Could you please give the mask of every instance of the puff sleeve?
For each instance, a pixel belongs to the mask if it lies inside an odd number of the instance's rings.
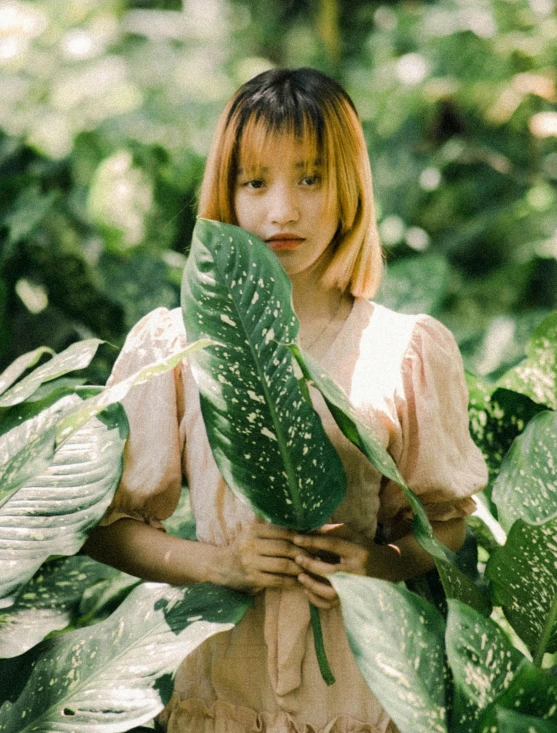
[[[182,482],[182,466],[183,438],[180,432],[180,420],[183,413],[183,397],[181,365],[141,385],[134,387],[122,401],[128,420],[130,429],[124,452],[124,469],[120,484],[101,524],[109,524],[124,516],[131,517],[162,528],[160,521],[170,516],[178,503]],[[179,309],[175,311],[159,308],[145,316],[131,329],[107,384],[116,384],[148,364],[167,357],[186,346],[186,336]]]
[[[468,421],[468,395],[460,352],[451,332],[431,316],[418,316],[416,320],[409,345],[403,358],[400,387],[395,396],[395,402],[399,428],[389,449],[407,484],[422,500],[431,520],[444,520],[466,516],[474,511],[476,503],[470,498],[487,484],[487,469],[482,454],[470,437]],[[412,515],[400,489],[394,482],[389,482],[381,489],[379,521],[388,522],[397,517],[408,518]]]

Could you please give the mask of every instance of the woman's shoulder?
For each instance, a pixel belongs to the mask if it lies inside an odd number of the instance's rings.
[[[452,346],[454,342],[454,337],[449,329],[442,323],[434,317],[428,314],[409,314],[396,311],[373,301],[357,302],[365,319],[367,318],[370,334],[377,338],[377,332],[381,333],[387,342],[397,342],[400,346],[405,347],[405,351],[414,350],[437,344],[442,347]]]

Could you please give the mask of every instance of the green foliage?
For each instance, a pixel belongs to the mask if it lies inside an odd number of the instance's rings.
[[[117,464],[124,427],[118,408],[109,406],[153,371],[135,376],[118,390],[80,389],[70,371],[56,378],[55,358],[46,363],[49,381],[23,375],[42,359],[84,338],[103,339],[120,346],[127,329],[155,305],[178,305],[183,252],[194,225],[194,201],[216,116],[237,84],[273,64],[320,67],[344,83],[361,113],[373,167],[380,233],[387,251],[388,269],[378,300],[405,312],[432,312],[455,332],[471,377],[471,430],[490,467],[490,485],[482,500],[490,510],[470,522],[481,552],[480,578],[467,578],[432,541],[418,505],[407,495],[416,512],[415,533],[437,556],[437,566],[450,599],[445,644],[455,682],[445,681],[449,730],[555,730],[554,691],[546,669],[555,646],[554,436],[555,382],[557,267],[555,254],[557,157],[553,140],[557,25],[551,3],[472,0],[466,7],[454,2],[373,5],[363,0],[351,2],[285,3],[280,0],[207,0],[202,3],[125,3],[114,0],[69,5],[61,0],[24,1],[9,6],[0,69],[0,237],[0,369],[12,364],[1,376],[0,434],[0,516],[11,533],[16,520],[9,513],[31,490],[64,491],[40,481],[71,446],[106,442]],[[31,511],[35,498],[17,518],[27,539],[39,531],[45,538],[26,546],[39,552],[34,560],[2,556],[4,598],[0,618],[0,688],[16,707],[31,670],[52,642],[41,637],[110,618],[136,581],[75,556],[46,559],[47,531],[61,536],[65,517]],[[517,633],[533,654],[537,672],[527,660],[505,690],[496,684],[487,698],[480,695],[482,680],[502,679],[496,655],[505,645],[488,621],[468,607],[486,610],[485,584],[491,601],[506,611],[505,630],[524,655]],[[82,525],[71,524],[66,552],[75,552],[111,495],[107,477],[116,464],[101,469],[105,485]],[[90,382],[103,383],[114,356],[102,350],[85,369]],[[183,536],[195,536],[188,509],[167,524]],[[363,442],[344,402],[336,414],[357,443]],[[466,683],[455,673],[459,664],[478,685]],[[486,633],[486,646],[475,644],[474,628]],[[19,730],[9,714],[4,706],[0,721]],[[388,676],[373,683],[397,692]],[[407,624],[403,612],[393,633]],[[522,347],[533,334],[524,360]],[[183,356],[158,368],[172,368]]]
[[[90,360],[98,344],[83,343],[35,368],[42,352],[26,354],[2,376],[5,385],[1,446],[9,462],[47,433],[47,451],[25,469],[15,462],[1,508],[8,555],[3,581],[3,609],[0,613],[0,680],[7,698],[0,712],[1,730],[20,730],[23,711],[30,725],[48,725],[50,730],[62,730],[69,720],[83,731],[93,722],[120,732],[149,721],[168,700],[170,677],[185,654],[208,635],[239,621],[250,602],[243,596],[199,585],[187,590],[141,584],[136,580],[79,556],[46,560],[51,555],[74,554],[104,510],[120,472],[124,417],[115,405],[132,387],[176,366],[186,355],[197,363],[197,377],[226,370],[226,381],[243,380],[247,367],[235,368],[245,350],[252,352],[263,385],[272,382],[265,370],[276,369],[275,356],[280,346],[284,372],[295,386],[304,410],[309,383],[321,391],[338,425],[383,474],[399,482],[416,516],[414,530],[418,541],[433,554],[448,598],[446,620],[428,601],[403,588],[372,579],[338,575],[331,578],[341,597],[349,638],[365,678],[402,731],[431,730],[475,733],[538,721],[542,731],[554,719],[555,682],[543,667],[546,654],[555,652],[557,608],[554,512],[551,489],[554,459],[554,412],[511,390],[472,383],[471,398],[473,434],[488,456],[493,450],[494,500],[506,525],[512,524],[505,546],[498,547],[493,536],[479,541],[490,556],[485,573],[490,599],[477,585],[477,571],[469,569],[436,541],[425,513],[376,437],[361,422],[343,392],[311,358],[294,345],[298,326],[293,312],[282,328],[269,310],[258,309],[252,279],[235,275],[235,268],[278,286],[269,293],[269,302],[290,303],[290,291],[275,258],[267,258],[252,237],[229,225],[201,222],[186,277],[185,307],[191,319],[202,303],[198,342],[104,390],[58,382]],[[488,615],[491,602],[502,608],[512,629],[532,652],[534,665]],[[195,536],[187,501],[168,525],[183,537]],[[540,348],[526,357],[527,369],[541,376],[554,367]],[[248,407],[238,398],[258,385],[251,382],[229,392],[241,405],[236,427],[250,423]],[[151,632],[163,646],[148,669],[143,644],[151,645]],[[225,401],[218,377],[206,391],[213,402]],[[79,521],[68,525],[73,498],[79,497]],[[199,293],[196,289],[204,278],[215,292],[224,284],[223,293]],[[50,685],[48,701],[31,691],[46,689],[45,678],[61,680]],[[226,362],[201,359],[222,349],[229,355]],[[219,244],[224,236],[235,259],[233,266]],[[66,491],[63,516],[56,513],[56,498]],[[83,489],[90,475],[89,509],[83,507]],[[118,649],[104,642],[122,628]],[[20,510],[17,520],[9,512],[16,499]],[[188,620],[200,616],[209,622],[189,625]],[[527,490],[531,501],[515,501]],[[262,417],[256,428],[260,431],[267,425]],[[167,647],[166,634],[177,642]],[[222,404],[216,420],[222,426]],[[104,449],[91,449],[100,439]],[[136,620],[149,618],[154,627]],[[286,412],[280,428],[289,425]],[[289,449],[296,439],[289,432]],[[251,500],[259,511],[259,497]]]
[[[387,250],[388,276],[379,298],[409,311],[424,310],[439,316],[456,334],[469,369],[483,375],[503,372],[520,358],[519,348],[543,315],[556,307],[557,277],[555,250],[557,161],[553,133],[557,28],[550,3],[500,0],[472,0],[464,11],[457,2],[375,5],[356,0],[348,7],[336,0],[286,4],[277,0],[215,0],[154,3],[105,0],[68,9],[62,0],[23,1],[6,8],[5,52],[0,63],[0,85],[6,90],[0,112],[0,230],[5,243],[0,254],[0,341],[3,365],[46,342],[57,351],[90,334],[120,345],[128,328],[155,305],[178,306],[182,255],[194,225],[195,196],[216,118],[232,91],[247,78],[274,65],[315,65],[346,85],[362,116],[373,168],[380,232]],[[99,383],[106,377],[112,358],[105,356],[94,365]]]
[[[444,645],[439,653],[439,633],[418,647],[414,638],[411,646],[399,630],[414,635],[421,633],[426,621],[416,622],[417,595],[399,587],[396,592],[402,597],[391,604],[383,600],[384,584],[374,579],[335,575],[331,579],[340,596],[348,635],[359,665],[372,690],[404,733],[422,729],[436,729],[458,733],[483,733],[513,730],[554,730],[556,718],[555,694],[557,686],[547,667],[547,655],[557,651],[557,596],[555,516],[553,502],[554,466],[557,456],[555,441],[555,412],[545,409],[554,403],[550,390],[543,393],[546,404],[537,404],[521,393],[524,383],[540,398],[541,392],[532,385],[546,384],[555,369],[547,339],[547,325],[554,321],[550,316],[533,337],[526,359],[501,378],[500,384],[510,385],[517,376],[536,375],[529,381],[514,382],[521,392],[491,386],[471,377],[470,411],[472,434],[488,459],[494,484],[492,497],[498,515],[510,531],[502,547],[478,518],[470,524],[489,559],[484,573],[491,602],[503,610],[508,624],[502,627],[478,612],[474,602],[461,593],[456,599],[448,597]],[[419,669],[428,656],[445,658],[451,673],[437,683],[450,703],[448,716],[432,723],[426,716],[436,716],[443,708],[431,698],[432,682],[421,690],[418,680],[410,679],[408,670]],[[393,647],[387,657],[389,664],[382,666],[378,648],[385,636]],[[362,632],[368,612],[374,632]],[[409,657],[397,658],[396,642]],[[410,699],[417,713],[404,709]],[[390,612],[385,616],[376,609],[376,604]],[[546,339],[540,348],[540,331]],[[426,603],[429,615],[435,608]],[[443,568],[437,565],[443,579]]]
[[[240,620],[251,604],[251,599],[244,594],[202,583],[186,589],[165,585],[145,583],[134,590],[111,616],[94,627],[73,631],[46,642],[23,691],[15,703],[5,703],[0,710],[0,732],[19,733],[40,729],[63,733],[70,723],[73,728],[82,731],[123,731],[150,720],[169,700],[171,691],[167,679],[189,652],[215,633],[229,629]]]
[[[41,348],[21,357],[0,376],[4,391],[1,410],[0,451],[4,459],[0,513],[0,553],[3,571],[0,586],[0,731],[46,730],[63,732],[69,724],[78,729],[124,731],[153,718],[168,701],[172,687],[170,680],[184,656],[210,635],[234,626],[252,603],[248,596],[203,584],[184,589],[146,583],[75,554],[102,517],[121,476],[123,447],[127,432],[125,413],[118,403],[131,388],[175,367],[183,358],[209,342],[197,342],[159,362],[147,366],[120,383],[107,388],[73,387],[65,375],[88,365],[99,344],[97,339],[77,343],[35,368],[36,362],[51,350]],[[182,534],[193,524],[185,506]]]

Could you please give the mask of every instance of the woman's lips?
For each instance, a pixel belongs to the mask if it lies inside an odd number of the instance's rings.
[[[280,250],[280,251],[293,250],[299,247],[305,240],[302,238],[291,235],[279,235],[265,240],[269,247],[275,251]]]

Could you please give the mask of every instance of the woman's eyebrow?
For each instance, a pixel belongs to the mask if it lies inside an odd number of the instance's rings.
[[[322,166],[321,160],[319,158],[314,160],[312,164],[306,160],[300,160],[295,163],[295,168],[301,170],[306,169],[310,167],[318,168]],[[260,166],[257,168],[257,172],[265,173],[269,173],[270,167],[268,166]],[[239,176],[247,173],[244,167],[241,166],[237,168],[236,175]]]

